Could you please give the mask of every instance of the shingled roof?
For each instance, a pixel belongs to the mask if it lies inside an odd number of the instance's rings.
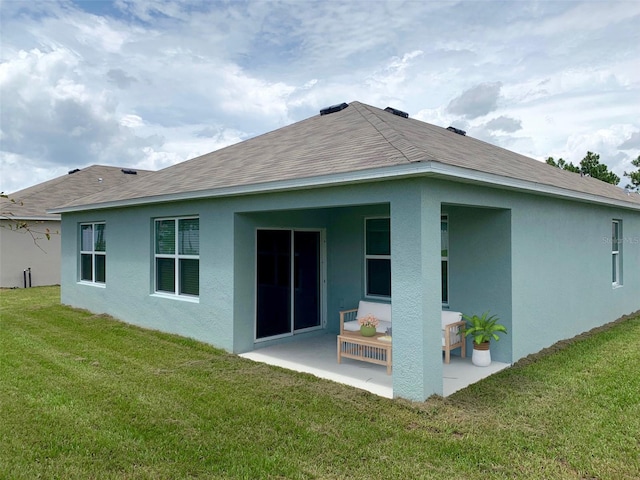
[[[81,201],[82,197],[137,180],[154,172],[146,170],[132,170],[109,166],[93,165],[47,181],[10,194],[8,199],[1,199],[0,206],[3,216],[17,219],[58,220],[61,215],[47,213],[47,210],[59,205],[75,201]],[[136,174],[127,174],[123,171],[136,172]]]
[[[633,209],[640,208],[640,195],[627,195],[622,189],[604,182],[562,170],[539,161],[446,129],[353,101],[345,109],[326,115],[318,115],[268,133],[158,171],[152,176],[83,198],[55,210],[59,212],[130,205],[188,198],[201,198],[224,195],[342,183],[366,179],[413,175],[429,175],[461,181],[469,181],[581,199],[598,203],[610,203]]]

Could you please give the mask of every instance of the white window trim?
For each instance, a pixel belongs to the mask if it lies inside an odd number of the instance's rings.
[[[612,222],[612,263],[613,273],[615,277],[612,282],[612,285],[614,288],[622,286],[621,269],[621,261],[622,253],[621,249],[622,227],[622,221],[615,218]],[[617,225],[617,238],[613,236],[614,226]]]
[[[80,258],[79,281],[78,283],[95,286],[104,288],[106,285],[106,244],[104,251],[95,251],[95,241],[96,225],[104,225],[106,230],[106,222],[84,222],[80,224]],[[86,279],[82,279],[82,255],[91,255],[92,271],[92,277],[90,280]],[[105,282],[95,280],[96,270],[96,256],[101,256],[105,257]],[[82,226],[91,226],[92,230],[91,250],[82,250]]]
[[[382,216],[365,217],[364,220],[364,271],[364,284],[363,286],[365,298],[387,300],[391,299],[391,295],[382,295],[370,294],[368,291],[368,259],[387,259],[391,264],[391,254],[387,255],[367,255],[367,220],[384,219],[388,219],[391,224],[390,216]]]
[[[447,249],[447,256],[441,256],[441,262],[446,260],[446,266],[447,276],[446,274],[447,282],[446,288],[447,294],[447,299],[441,302],[443,306],[449,306],[449,295],[450,291],[449,284],[450,277],[449,272],[449,258],[450,242],[448,242]],[[447,234],[449,238],[450,229],[449,218],[448,214],[441,214],[441,223],[447,223]],[[442,244],[441,246],[441,253],[442,251]]]
[[[154,289],[153,296],[168,298],[176,298],[189,301],[199,302],[199,295],[184,294],[180,293],[180,286],[179,264],[181,259],[194,259],[200,261],[200,255],[187,255],[179,253],[179,220],[186,220],[195,219],[199,220],[199,216],[180,216],[176,217],[169,217],[155,218],[153,225],[153,250],[154,254],[153,283]],[[175,236],[174,254],[160,254],[156,253],[156,240],[157,230],[156,226],[159,221],[174,220]],[[174,260],[174,270],[175,288],[174,293],[157,289],[157,258],[165,258]],[[200,285],[200,278],[198,282]]]
[[[153,292],[150,296],[152,297],[168,299],[186,302],[193,303],[199,303],[199,296],[188,295],[180,294],[182,295],[174,294],[169,292],[159,291],[157,292]]]

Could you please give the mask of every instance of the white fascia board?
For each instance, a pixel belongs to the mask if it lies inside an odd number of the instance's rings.
[[[513,178],[439,163],[432,161],[432,172],[434,176],[454,178],[460,181],[464,181],[494,186],[498,188],[521,191],[525,191],[535,194],[563,198],[572,200],[609,206],[613,206],[640,211],[640,204],[583,192],[562,188],[540,183]]]
[[[50,209],[46,213],[66,213],[78,211],[113,208],[200,199],[238,196],[265,193],[272,193],[295,190],[325,187],[348,184],[399,178],[425,174],[422,162],[406,165],[364,170],[297,179],[277,181],[196,191],[145,197],[108,202]]]
[[[430,176],[449,180],[489,185],[498,188],[529,192],[534,194],[565,198],[571,200],[618,207],[640,211],[640,204],[562,188],[534,182],[512,178],[431,161],[425,161],[401,165],[297,179],[270,182],[154,196],[75,206],[54,208],[46,212],[52,214],[57,214],[91,210],[115,208],[199,199],[238,196],[334,186],[348,184],[397,179],[418,176]]]
[[[16,220],[25,221],[60,221],[61,219],[59,215],[53,216],[17,216],[9,214],[4,214],[0,216],[0,220],[7,221],[18,221]]]

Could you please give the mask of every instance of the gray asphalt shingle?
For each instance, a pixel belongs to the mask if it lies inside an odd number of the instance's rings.
[[[401,117],[377,108],[353,101],[348,108],[328,115],[318,115],[239,143],[166,168],[144,178],[72,202],[64,206],[93,205],[108,202],[128,201],[150,197],[161,197],[191,192],[205,192],[222,188],[256,185],[267,182],[293,180],[400,165],[409,165],[414,162],[429,161],[518,180],[522,180],[640,205],[640,195],[627,195],[622,189],[601,181],[558,169],[536,160],[467,136],[463,136],[415,119]]]
[[[138,180],[154,172],[146,170],[136,170],[136,175],[123,174],[121,167],[94,165],[82,169],[74,173],[61,176],[12,193],[8,195],[9,199],[0,199],[0,207],[3,212],[10,213],[10,217],[22,219],[38,217],[56,219],[60,219],[58,214],[47,214],[46,211],[59,205],[79,200],[90,194],[95,194],[117,186]],[[16,200],[13,204],[10,199]]]

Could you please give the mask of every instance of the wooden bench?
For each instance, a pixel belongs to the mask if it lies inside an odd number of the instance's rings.
[[[379,340],[385,335],[378,333],[373,337],[364,337],[358,332],[347,332],[337,336],[337,362],[341,363],[342,358],[349,358],[386,366],[387,374],[391,374],[392,364],[392,348],[391,341]]]
[[[342,357],[354,359],[387,366],[387,373],[391,373],[391,363],[392,353],[391,342],[380,340],[391,326],[391,304],[385,304],[376,302],[360,301],[357,309],[344,310],[340,312],[340,333],[337,340],[337,350],[338,364]],[[461,312],[442,311],[441,318],[442,349],[445,353],[444,363],[450,363],[450,354],[453,349],[460,348],[462,358],[466,357],[466,338],[464,332],[466,323],[462,319]],[[356,320],[368,314],[373,314],[380,322],[376,329],[377,333],[374,337],[364,337],[359,333],[360,325]]]
[[[446,311],[442,311],[441,317],[442,335],[442,349],[445,353],[445,363],[450,364],[450,352],[457,348],[461,348],[461,358],[465,358],[466,354],[466,341],[465,330],[466,322],[462,320],[462,315],[460,312]]]
[[[342,358],[349,358],[387,366],[387,374],[391,374],[392,362],[392,352],[391,341],[380,340],[381,337],[386,337],[387,329],[391,327],[391,304],[365,301],[360,301],[357,309],[344,310],[340,312],[340,333],[337,339],[337,360],[340,364]],[[370,314],[380,320],[374,337],[365,337],[360,334],[360,326],[357,319]]]

